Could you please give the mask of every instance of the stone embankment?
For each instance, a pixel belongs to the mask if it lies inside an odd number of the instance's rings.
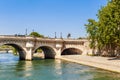
[[[120,73],[120,59],[117,59],[113,57],[107,57],[93,56],[78,55],[68,55],[66,56],[62,56],[61,59],[64,60],[73,62],[81,64],[90,66],[100,68],[102,69],[111,71]]]

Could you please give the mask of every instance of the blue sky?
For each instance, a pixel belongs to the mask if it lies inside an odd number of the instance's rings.
[[[97,19],[96,15],[98,10],[107,3],[107,0],[0,0],[0,35],[4,35],[10,34],[8,35],[21,34],[25,34],[25,31],[27,28],[28,34],[34,30],[35,31],[46,36],[53,37],[55,32],[57,33],[57,37],[60,37],[60,33],[62,32],[63,37],[66,37],[68,33],[71,33],[72,38],[85,37],[86,35],[85,27],[84,24],[86,24],[88,19],[90,18]]]

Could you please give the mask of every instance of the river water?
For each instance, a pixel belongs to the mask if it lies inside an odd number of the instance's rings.
[[[0,80],[120,80],[120,74],[107,71],[106,71],[99,69],[82,65],[81,65],[74,63],[69,62],[60,60],[47,59],[43,60],[24,61],[19,61],[19,60],[18,56],[13,56],[15,55],[11,54],[3,53],[5,54],[0,54]]]

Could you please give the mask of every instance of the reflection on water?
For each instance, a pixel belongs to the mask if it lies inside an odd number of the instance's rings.
[[[19,60],[18,56],[14,56],[11,54],[0,54],[0,80],[120,80],[120,74],[107,71],[102,70],[81,65],[64,61],[60,60],[54,60],[50,59],[44,60],[25,61],[19,61],[18,58]]]
[[[31,70],[32,72],[32,62],[30,61],[18,61],[18,63],[16,65],[16,72],[17,72],[16,76],[21,76],[28,77],[32,75]]]
[[[58,75],[62,75],[62,70],[61,72],[62,69],[61,60],[57,60],[59,59],[55,60],[55,67],[54,65],[55,69],[55,73]]]

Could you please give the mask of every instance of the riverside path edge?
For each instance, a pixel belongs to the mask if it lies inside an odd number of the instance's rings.
[[[60,59],[72,62],[85,65],[94,67],[106,70],[114,72],[120,73],[120,60],[112,60],[112,58],[105,57],[101,57],[95,56],[96,57],[92,56],[88,56],[78,55],[80,56],[76,55],[72,55],[74,56],[68,55],[70,56],[66,55],[68,56],[63,56],[60,58],[58,59]]]

